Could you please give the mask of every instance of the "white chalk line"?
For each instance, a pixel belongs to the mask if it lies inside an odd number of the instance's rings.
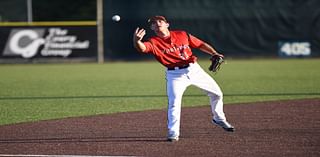
[[[0,154],[0,157],[136,157],[134,156],[98,156],[82,155],[39,155],[23,154]]]

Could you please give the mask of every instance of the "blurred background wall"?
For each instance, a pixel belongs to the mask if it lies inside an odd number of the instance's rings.
[[[316,0],[234,0],[173,0],[152,0],[148,1],[140,0],[131,1],[121,0],[115,1],[105,1],[104,9],[105,21],[105,44],[107,49],[106,55],[111,57],[130,56],[136,56],[132,48],[131,43],[132,33],[136,27],[143,27],[147,29],[148,36],[153,34],[146,22],[148,18],[153,15],[163,15],[167,17],[169,21],[171,29],[182,29],[214,45],[216,49],[228,56],[239,57],[268,57],[289,56],[294,53],[298,56],[305,56],[302,54],[310,54],[310,56],[319,56],[320,48],[320,1]],[[111,15],[118,14],[122,16],[122,20],[117,23],[111,21]],[[278,52],[282,50],[286,52]]]
[[[76,0],[78,1],[70,0],[55,0],[53,1],[49,0],[31,0],[32,6],[31,6],[33,18],[33,21],[81,21],[96,20],[96,0]],[[3,22],[19,22],[17,21],[23,22],[27,21],[28,13],[28,0],[0,0],[0,21]]]
[[[109,60],[132,60],[153,58],[151,56],[138,54],[132,46],[132,34],[136,27],[142,27],[147,29],[147,38],[154,34],[147,24],[147,19],[154,15],[163,15],[167,17],[171,29],[182,29],[213,45],[219,51],[227,56],[237,58],[245,58],[266,57],[271,58],[286,57],[320,57],[320,1],[316,0],[237,0],[167,0],[136,0],[132,1],[124,0],[103,0],[103,15],[104,59]],[[32,61],[39,58],[44,59],[48,58],[57,60],[61,59],[65,60],[79,58],[90,58],[96,61],[97,55],[97,0],[56,0],[52,1],[46,0],[0,0],[0,60],[17,59],[26,60],[21,54],[16,55],[10,50],[8,45],[15,34],[21,30],[26,30],[30,29],[44,39],[50,34],[50,29],[59,28],[62,32],[67,31],[63,37],[77,37],[78,44],[85,41],[90,41],[90,47],[80,50],[75,48],[69,56],[60,55],[44,56],[39,53],[47,44],[42,44],[34,56],[27,59]],[[20,43],[20,48],[26,47],[35,40],[27,39]],[[121,15],[121,20],[117,22],[111,20],[112,15]],[[61,34],[56,34],[56,40],[60,40]],[[195,51],[201,58],[205,54]],[[39,30],[34,29],[43,29],[43,34]],[[44,26],[42,22],[48,22]],[[61,52],[64,46],[60,47]],[[24,24],[18,22],[25,22]]]

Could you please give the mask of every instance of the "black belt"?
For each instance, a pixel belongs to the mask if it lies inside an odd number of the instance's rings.
[[[185,65],[178,67],[166,68],[169,70],[175,70],[188,68],[190,65],[188,64],[186,65]]]

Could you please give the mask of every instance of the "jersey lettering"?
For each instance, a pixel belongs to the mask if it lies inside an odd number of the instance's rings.
[[[170,67],[183,66],[189,63],[194,63],[197,59],[197,57],[193,55],[191,48],[195,48],[202,44],[204,42],[199,39],[193,36],[187,34],[186,32],[182,31],[170,31],[170,38],[165,40],[161,38],[156,36],[149,39],[149,41],[143,43],[145,44],[147,49],[146,49],[145,53],[149,53],[153,54],[156,59],[162,64],[167,67]]]

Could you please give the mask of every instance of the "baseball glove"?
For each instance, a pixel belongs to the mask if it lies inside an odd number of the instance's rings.
[[[220,56],[216,55],[215,55],[210,58],[211,62],[211,64],[209,68],[209,71],[216,72],[220,69],[221,64],[224,62],[224,58]]]

